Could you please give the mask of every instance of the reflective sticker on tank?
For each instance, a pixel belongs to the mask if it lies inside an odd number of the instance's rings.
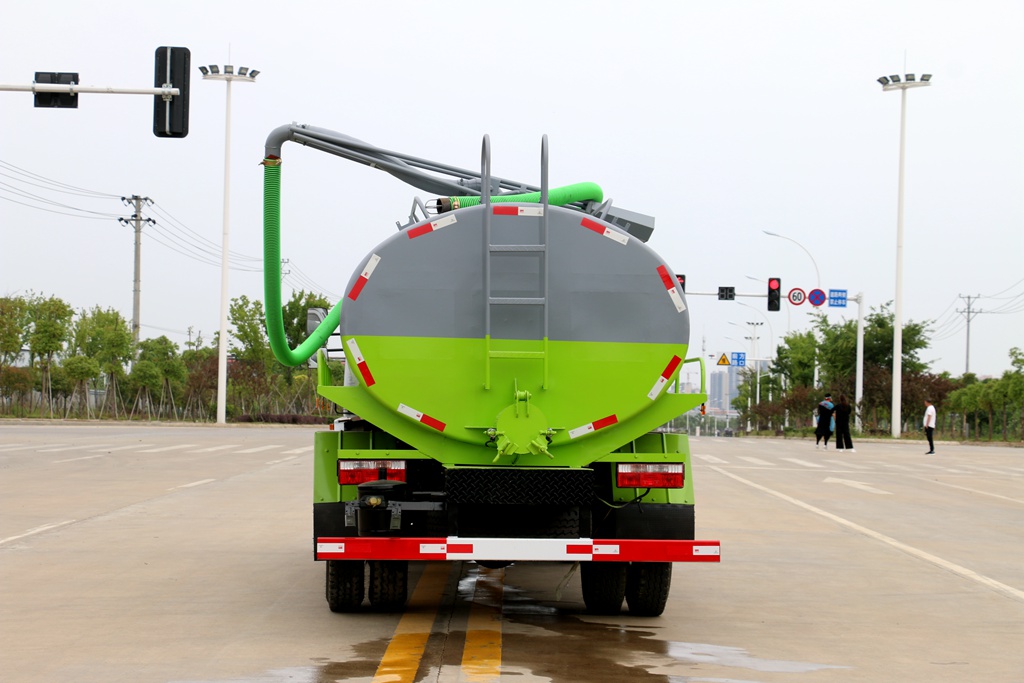
[[[399,404],[398,411],[403,414],[414,419],[423,424],[443,432],[446,426],[445,423],[410,407],[404,404]]]
[[[542,206],[517,206],[493,205],[493,215],[527,216],[538,217],[544,215],[544,210]]]
[[[367,387],[371,386],[375,384],[375,380],[359,348],[355,338],[353,337],[348,340],[347,344],[353,357],[354,362],[362,377],[364,382]]]
[[[457,218],[454,214],[450,214],[442,218],[410,229],[407,233],[409,238],[412,239],[446,227],[457,222]]]
[[[612,240],[624,246],[628,243],[628,236],[606,227],[588,218],[583,218],[581,222],[582,226],[596,233]]]
[[[669,273],[667,269],[663,264],[656,269],[677,311],[681,313],[686,309],[685,305],[677,289],[676,281]]]
[[[381,259],[376,253],[372,253],[367,263],[359,277],[356,281],[347,297],[354,301],[356,300],[371,276]]]
[[[612,415],[574,429],[569,430],[569,435],[572,440],[584,435],[617,423],[617,416],[613,413]]]
[[[650,400],[655,400],[660,393],[662,389],[668,382],[674,372],[681,362],[681,358],[674,354],[671,360],[657,380],[654,386],[647,395]]]

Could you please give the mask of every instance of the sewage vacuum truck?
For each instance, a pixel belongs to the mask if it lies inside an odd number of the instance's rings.
[[[329,130],[294,124],[276,129],[267,139],[265,159],[264,246],[267,330],[274,353],[285,365],[299,365],[317,354],[318,393],[339,410],[331,429],[315,434],[313,505],[314,559],[326,562],[326,599],[333,612],[356,611],[366,599],[377,609],[399,609],[406,602],[409,561],[469,560],[491,567],[530,561],[578,563],[583,597],[589,612],[615,614],[626,604],[631,614],[653,616],[663,613],[675,562],[718,562],[719,542],[695,540],[693,479],[688,438],[663,426],[706,401],[702,358],[687,358],[689,319],[683,289],[667,263],[646,244],[654,219],[614,206],[592,182],[549,189],[547,138],[541,143],[539,187],[491,175],[489,138],[484,137],[479,173],[381,149]],[[362,259],[348,281],[344,297],[296,350],[284,338],[280,287],[280,196],[282,145],[294,142],[384,171],[436,198],[413,200],[410,218]],[[346,361],[344,382],[333,383],[322,347],[339,331]],[[678,379],[683,364],[699,365],[700,393],[683,393]]]

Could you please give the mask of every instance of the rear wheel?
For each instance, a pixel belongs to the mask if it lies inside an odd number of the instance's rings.
[[[376,608],[384,610],[396,610],[402,608],[407,601],[408,577],[408,561],[381,561],[375,560],[369,562],[370,572],[370,582],[369,595],[370,603]]]
[[[633,563],[628,567],[627,576],[625,598],[631,614],[639,616],[658,616],[662,614],[666,605],[670,589],[672,569],[672,563]]]
[[[340,613],[356,611],[363,602],[365,589],[364,576],[364,560],[326,560],[326,578],[325,582],[326,596],[331,611]]]
[[[582,593],[588,612],[595,614],[608,615],[615,615],[620,613],[626,589],[627,577],[627,563],[610,562],[597,562],[589,561],[581,563],[580,570]]]

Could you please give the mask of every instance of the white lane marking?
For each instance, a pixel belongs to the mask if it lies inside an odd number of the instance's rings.
[[[913,477],[925,482],[939,485],[991,497],[1015,503],[1024,504],[1024,500],[1009,497],[998,494],[988,492],[930,479],[926,477]]]
[[[81,445],[69,446],[64,446],[42,449],[35,451],[39,453],[49,453],[82,450],[95,447],[104,447],[104,444],[79,444]]]
[[[824,483],[835,483],[840,484],[874,494],[888,495],[892,495],[891,492],[873,487],[866,483],[850,480],[829,477],[824,480]]]
[[[996,470],[979,466],[964,463],[960,463],[959,467],[964,467],[969,469],[998,475],[1005,476],[1005,472],[1000,470]]]
[[[51,444],[35,445],[29,444],[9,447],[3,452],[13,452],[31,450],[35,451],[41,448],[48,448],[66,445],[61,443],[49,443]]]
[[[223,445],[204,448],[189,451],[189,453],[207,453],[214,452],[227,449],[236,448],[240,445],[238,444],[226,444],[228,445]]]
[[[174,487],[167,489],[170,491],[187,488],[194,487],[206,484],[216,481],[215,479],[205,479]]]
[[[6,444],[0,445],[0,451],[12,450],[27,446],[26,444],[16,443],[12,443],[10,444]]]
[[[281,447],[281,445],[271,444],[273,445],[266,445],[238,451],[236,451],[232,454],[248,454],[255,453]]]
[[[311,452],[313,450],[313,446],[304,446],[304,447],[288,450],[283,452],[283,454],[288,455],[295,454],[299,454],[307,452]]]
[[[795,458],[780,458],[783,460],[797,464],[802,466],[814,468],[823,468],[824,466],[820,464],[808,461]]]
[[[773,464],[767,461],[758,458],[749,456],[739,456],[741,459],[756,465],[766,466],[770,466]]]
[[[146,448],[152,446],[153,444],[142,443],[140,444],[133,444],[115,447],[95,449],[89,452],[102,452],[106,453],[141,448]]]
[[[165,452],[173,450],[179,450],[194,447],[196,444],[179,444],[175,445],[162,447],[138,451],[138,452],[143,453],[156,453]]]
[[[905,471],[911,471],[912,468],[901,465],[880,461],[871,461],[873,463],[883,467]]]
[[[71,458],[54,461],[53,465],[54,464],[60,464],[79,461],[99,458],[107,456],[105,453],[101,454]]]
[[[945,466],[930,464],[926,463],[922,463],[920,467],[924,467],[939,470],[943,472],[949,473],[962,474],[966,474],[966,472],[962,470],[952,469]]]
[[[295,459],[298,456],[292,455],[294,456],[290,456],[277,460],[269,461],[264,464],[271,465],[278,464],[284,462]]]
[[[714,456],[703,454],[695,454],[693,456],[710,463],[727,464],[727,461],[721,459]]]
[[[66,521],[43,525],[29,530],[21,534],[14,536],[0,539],[0,545],[29,536],[46,531],[73,523],[78,520],[68,520]]]
[[[843,461],[837,460],[827,460],[825,461],[841,467],[862,470],[868,470],[873,469],[867,466],[859,464],[855,464]]]
[[[711,469],[734,480],[790,503],[906,553],[970,580],[998,591],[1024,602],[1024,591],[1002,583],[964,567],[901,542],[895,539],[865,527],[787,495],[740,477],[718,467],[712,467]]]

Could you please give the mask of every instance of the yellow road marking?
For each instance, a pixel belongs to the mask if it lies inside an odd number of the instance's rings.
[[[503,592],[504,569],[491,570],[480,566],[468,621],[466,637],[459,680],[468,683],[487,683],[499,681],[500,677],[502,654],[502,634],[501,611]]]
[[[425,567],[390,643],[371,683],[413,683],[437,614],[437,608],[444,591],[451,564],[431,561]]]

